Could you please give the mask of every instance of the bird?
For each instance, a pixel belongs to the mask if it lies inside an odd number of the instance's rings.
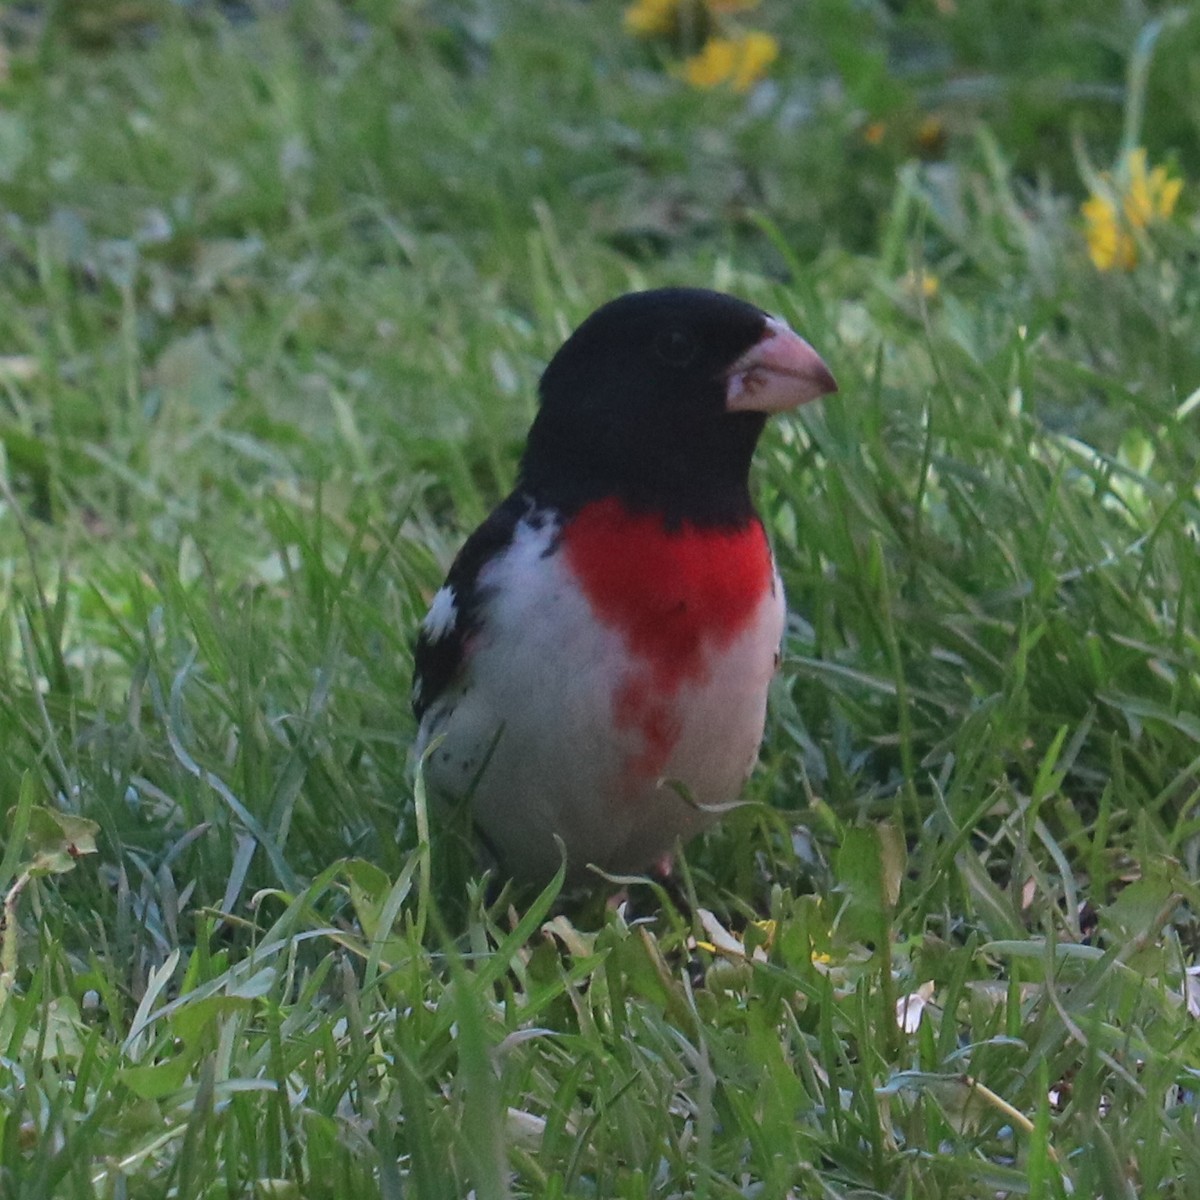
[[[734,296],[699,288],[673,287],[627,293],[605,303],[584,320],[554,354],[540,378],[538,407],[525,444],[514,489],[466,540],[430,603],[415,640],[412,703],[418,726],[414,747],[431,795],[468,806],[478,837],[505,877],[544,885],[565,862],[569,882],[597,881],[592,868],[613,876],[669,870],[676,847],[711,825],[738,797],[757,759],[765,725],[768,686],[780,660],[786,601],[766,532],[752,501],[749,479],[752,456],[768,417],[837,391],[835,379],[814,348],[779,317]]]

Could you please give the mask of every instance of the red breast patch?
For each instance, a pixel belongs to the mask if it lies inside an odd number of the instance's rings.
[[[618,728],[640,728],[645,750],[630,766],[640,774],[655,775],[665,764],[678,737],[678,721],[672,716],[670,700],[684,681],[703,678],[708,652],[729,645],[748,625],[773,579],[770,551],[762,525],[756,518],[739,530],[700,528],[686,522],[674,530],[650,514],[629,512],[618,500],[609,498],[586,506],[564,530],[564,553],[597,618],[620,633],[639,666],[614,696],[614,717]]]

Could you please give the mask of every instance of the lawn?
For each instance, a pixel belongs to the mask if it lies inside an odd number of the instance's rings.
[[[1143,0],[928,0],[654,4],[591,0],[63,0],[0,6],[0,761],[5,919],[0,956],[0,1197],[9,1198],[641,1197],[1196,1197],[1200,1173],[1200,14]],[[740,808],[684,855],[684,913],[648,882],[630,884],[630,904],[495,892],[429,806],[409,760],[411,636],[459,543],[510,486],[543,364],[572,326],[613,294],[668,282],[719,287],[785,316],[830,362],[842,391],[772,426],[759,449],[754,484],[788,590],[791,618],[760,766]]]

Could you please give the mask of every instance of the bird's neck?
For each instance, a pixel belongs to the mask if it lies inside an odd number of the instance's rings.
[[[750,462],[765,418],[752,412],[727,416],[676,438],[654,430],[639,439],[623,438],[606,445],[604,439],[594,437],[585,444],[570,429],[539,420],[534,422],[521,467],[519,487],[539,502],[571,514],[600,499],[615,498],[629,511],[659,515],[668,528],[683,524],[711,528],[740,529],[755,518],[749,487]]]

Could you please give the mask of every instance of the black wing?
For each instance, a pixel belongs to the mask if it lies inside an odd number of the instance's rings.
[[[515,491],[470,535],[452,564],[443,587],[451,592],[455,616],[448,628],[430,627],[428,616],[419,631],[414,646],[414,667],[412,691],[412,707],[418,721],[455,680],[461,670],[470,638],[478,630],[484,597],[478,586],[478,576],[484,565],[511,543],[517,523],[533,513],[533,503],[527,495]]]

